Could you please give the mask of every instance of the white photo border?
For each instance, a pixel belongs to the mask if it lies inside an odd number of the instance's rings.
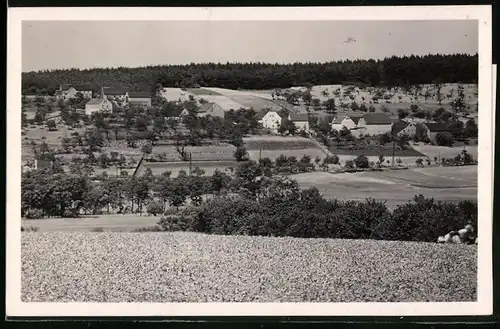
[[[8,58],[7,109],[7,160],[6,231],[7,246],[6,253],[6,316],[32,317],[57,316],[239,316],[431,316],[490,315],[493,311],[492,241],[493,195],[493,149],[495,114],[492,92],[492,27],[491,6],[480,5],[476,6],[437,6],[311,7],[187,8],[128,8],[124,7],[48,8],[8,8],[8,36],[7,54]],[[26,303],[21,301],[21,217],[20,212],[21,196],[21,38],[23,21],[76,20],[103,21],[216,20],[236,21],[241,20],[387,20],[460,20],[469,19],[478,21],[479,76],[478,85],[479,118],[478,171],[478,199],[479,215],[478,234],[481,238],[478,247],[478,281],[476,302],[430,303]]]

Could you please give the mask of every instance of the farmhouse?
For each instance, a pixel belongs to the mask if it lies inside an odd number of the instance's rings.
[[[332,129],[339,131],[343,129],[344,127],[350,130],[356,128],[361,117],[359,116],[352,116],[342,115],[344,116],[335,117],[332,122],[331,125]]]
[[[265,128],[270,129],[276,132],[281,125],[281,123],[283,118],[279,112],[274,110],[265,109],[257,113],[256,118],[259,124],[260,124]]]
[[[224,109],[222,107],[215,103],[211,102],[203,104],[199,109],[198,112],[198,116],[201,117],[210,116],[223,118],[225,113]]]
[[[441,132],[450,132],[448,128],[445,124],[437,123],[426,123],[422,125],[426,128],[427,134],[427,135],[431,141],[435,141],[436,139],[436,135]]]
[[[392,134],[398,136],[407,135],[411,137],[416,135],[416,126],[415,124],[411,122],[402,121],[398,121],[393,124],[391,131]]]
[[[85,106],[85,113],[86,115],[90,115],[95,112],[112,112],[112,104],[110,101],[105,98],[101,97],[101,98],[92,99],[87,102]]]
[[[129,97],[129,93],[125,90],[120,88],[103,88],[104,92],[106,93],[106,97],[111,101],[126,102],[124,103],[128,102]]]
[[[302,131],[309,132],[309,121],[308,114],[306,113],[299,113],[297,114],[292,114],[290,115],[290,119],[295,125],[298,131]]]
[[[76,98],[78,93],[82,93],[83,97],[88,99],[92,98],[92,87],[88,85],[79,85],[61,84],[59,90],[57,90],[55,96],[60,99],[66,100],[74,98]]]
[[[361,118],[360,118],[357,126],[362,127],[366,129],[364,134],[375,135],[383,134],[391,131],[393,120],[384,113],[367,113]]]
[[[128,95],[128,100],[131,105],[135,105],[147,107],[151,107],[151,97],[149,92],[130,92]]]

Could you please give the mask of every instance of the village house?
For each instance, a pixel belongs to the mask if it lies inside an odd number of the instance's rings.
[[[372,136],[386,133],[391,132],[393,121],[391,118],[384,113],[366,113],[363,117],[359,119],[357,126],[360,128],[364,128],[363,134],[368,135],[368,134]]]
[[[85,106],[85,113],[86,115],[90,115],[95,112],[112,112],[113,107],[111,102],[105,98],[96,98],[88,101]]]
[[[265,109],[256,114],[256,118],[258,122],[258,123],[262,125],[262,127],[272,130],[273,132],[277,132],[277,131],[281,125],[281,123],[283,118],[279,112],[274,110]]]
[[[72,99],[77,97],[78,93],[81,93],[84,98],[88,99],[92,98],[92,87],[88,85],[79,85],[61,84],[59,90],[57,90],[55,96],[59,99],[67,100]]]
[[[423,124],[426,129],[427,135],[430,140],[434,142],[436,141],[436,135],[439,133],[450,132],[449,128],[444,124],[438,123],[432,123],[428,122],[428,123]]]
[[[131,105],[135,105],[147,107],[151,107],[151,98],[150,93],[146,92],[132,92],[128,93],[128,101]]]
[[[289,119],[293,122],[296,127],[298,131],[305,131],[307,134],[309,131],[309,121],[308,114],[306,113],[296,113],[298,114],[293,113],[295,114],[290,114]]]
[[[86,115],[90,115],[95,112],[112,112],[113,109],[112,104],[106,97],[105,93],[104,92],[104,88],[101,87],[101,91],[100,96],[99,98],[94,98],[88,101],[85,105],[85,113]]]
[[[125,90],[120,88],[104,88],[104,91],[106,95],[106,98],[111,101],[115,101],[122,104],[126,104],[127,103],[129,99],[129,95],[128,91]]]
[[[336,117],[332,120],[331,126],[333,130],[341,131],[344,127],[350,130],[356,128],[361,117],[362,116],[355,116],[344,115]]]
[[[416,135],[416,125],[412,122],[408,122],[400,120],[396,122],[392,125],[391,131],[392,135],[399,136],[400,136],[406,135],[412,137]]]
[[[215,103],[211,102],[203,104],[202,104],[198,111],[198,116],[201,117],[209,116],[216,117],[224,118],[225,112],[223,108],[219,105]]]

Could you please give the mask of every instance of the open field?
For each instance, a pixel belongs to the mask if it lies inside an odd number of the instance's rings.
[[[260,157],[263,158],[268,158],[274,161],[280,156],[283,155],[288,157],[295,156],[299,160],[305,155],[311,156],[311,160],[313,160],[317,157],[323,159],[327,156],[323,151],[317,148],[305,148],[303,149],[296,149],[274,150],[261,150],[263,151],[255,150],[249,150],[248,153],[251,160],[258,161]]]
[[[283,109],[281,106],[270,100],[260,97],[248,94],[242,94],[238,95],[231,95],[227,97],[238,103],[243,105],[243,106],[248,108],[252,108],[257,111],[268,108],[274,110],[279,111]]]
[[[464,149],[471,154],[473,158],[477,160],[478,156],[478,145],[468,145],[457,147],[448,147],[442,146],[428,145],[422,143],[418,144],[411,145],[417,151],[432,159],[435,157],[440,158],[452,158],[461,153]]]
[[[221,94],[215,91],[203,88],[186,88],[187,92],[196,96],[220,96]]]
[[[31,226],[39,227],[39,232],[89,232],[97,228],[101,228],[105,231],[121,232],[130,232],[134,230],[155,225],[159,221],[159,217],[143,215],[142,217],[137,214],[126,214],[122,215],[110,215],[84,216],[80,218],[52,218],[37,220],[22,220],[22,225],[26,227]]]
[[[446,302],[473,301],[477,300],[477,250],[475,246],[425,243],[354,240],[279,238],[236,236],[218,236],[190,233],[36,233],[22,233],[22,265],[21,294],[23,302]]]
[[[275,151],[284,150],[298,150],[310,148],[316,148],[316,144],[314,142],[307,138],[295,136],[251,136],[243,138],[245,146],[248,150],[271,150]]]
[[[273,161],[281,155],[288,156],[286,157],[295,156],[299,160],[304,155],[309,155],[313,159],[318,156],[322,159],[326,157],[326,153],[313,142],[309,139],[301,137],[289,136],[290,137],[276,136],[253,136],[249,137],[245,137],[244,140],[245,145],[252,160],[258,161],[260,157],[265,158],[269,158]]]
[[[327,198],[337,198],[345,200],[355,200],[362,201],[369,197],[382,201],[387,201],[388,207],[393,208],[397,205],[412,200],[415,195],[422,194],[427,197],[433,197],[437,200],[456,202],[464,200],[477,200],[477,166],[465,166],[463,167],[452,167],[418,168],[398,171],[333,174],[325,172],[316,172],[293,175],[291,177],[299,182],[301,188],[315,187]]]
[[[355,87],[350,85],[320,85],[312,87],[311,92],[313,97],[323,102],[329,99],[335,99],[340,111],[341,104],[349,104],[354,101],[359,105],[363,103],[367,106],[372,105],[379,112],[384,106],[391,114],[397,114],[397,109],[408,109],[413,104],[418,105],[420,109],[429,110],[434,110],[441,107],[451,111],[451,103],[457,96],[457,84],[443,84],[441,89],[442,101],[440,105],[437,99],[437,90],[435,86],[431,85],[422,85],[422,89],[416,95],[405,91],[400,88],[393,89],[368,87],[364,88]],[[214,97],[211,101],[218,103],[224,108],[224,103],[227,103],[227,98],[244,107],[252,107],[257,110],[268,107],[279,111],[281,107],[272,101],[274,90],[235,90],[211,87],[204,87],[199,89],[187,89],[198,99],[203,96],[205,98],[211,93],[224,96],[218,98]],[[472,85],[464,84],[464,99],[466,103],[470,107],[469,111],[474,113],[477,102],[477,85]],[[292,87],[291,90],[306,91],[306,87]],[[376,100],[377,93],[383,96]]]
[[[202,97],[198,97],[198,100],[203,99],[209,102],[218,104],[222,109],[226,111],[233,110],[238,110],[241,108],[249,108],[249,107],[239,103],[228,97],[220,95],[203,95]]]

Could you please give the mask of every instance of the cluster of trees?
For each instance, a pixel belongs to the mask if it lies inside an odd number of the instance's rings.
[[[189,175],[181,169],[177,177],[172,179],[170,171],[158,176],[153,175],[151,169],[147,169],[144,175],[127,178],[123,175],[111,178],[105,173],[99,176],[94,176],[94,169],[97,164],[103,167],[110,164],[123,165],[124,159],[115,152],[110,156],[95,158],[90,151],[86,158],[72,161],[69,166],[69,171],[65,172],[59,162],[49,169],[24,172],[22,178],[22,215],[31,218],[50,216],[75,217],[82,211],[96,213],[104,208],[117,210],[121,212],[131,212],[135,210],[142,211],[144,203],[162,201],[161,206],[163,210],[167,202],[175,208],[184,205],[188,198],[195,204],[201,201],[201,195],[233,192],[254,197],[260,194],[275,175],[299,173],[314,170],[314,165],[310,156],[305,155],[299,160],[292,156],[288,157],[281,155],[274,162],[268,158],[261,158],[258,163],[254,161],[243,161],[235,168],[230,168],[231,175],[217,170],[212,176],[204,176],[204,171],[196,166]],[[352,168],[367,168],[371,165],[366,157],[360,156],[353,161]],[[323,159],[322,166],[340,163],[337,155]],[[319,157],[313,160],[319,166],[321,161]],[[44,150],[42,154],[51,154]]]
[[[203,171],[197,168],[189,175],[182,171],[173,179],[168,172],[156,177],[149,171],[143,176],[125,180],[103,176],[98,180],[93,180],[84,175],[74,175],[42,170],[24,173],[22,179],[22,216],[29,218],[40,218],[48,216],[77,217],[82,211],[96,214],[105,210],[118,209],[119,213],[147,210],[152,215],[169,214],[160,220],[160,230],[184,230],[218,234],[229,234],[337,238],[368,238],[396,240],[431,241],[457,227],[469,222],[477,226],[477,203],[465,201],[458,204],[436,202],[418,195],[415,200],[390,211],[383,202],[369,200],[365,202],[330,200],[324,199],[316,188],[301,190],[297,182],[285,176],[270,176],[265,163],[245,162],[236,169],[234,178],[218,170],[211,176],[203,176]],[[180,208],[188,199],[192,202],[186,207]],[[203,199],[206,194],[212,194],[213,198]],[[238,195],[228,196],[227,192],[234,192]],[[165,203],[171,205],[167,210]]]
[[[136,68],[106,68],[79,70],[73,69],[22,73],[22,86],[23,94],[53,94],[58,88],[60,83],[85,84],[93,85],[96,92],[102,85],[125,87],[132,91],[155,90],[160,86],[169,87],[200,87],[207,86],[234,89],[260,89],[283,88],[307,84],[320,85],[350,83],[361,85],[382,85],[395,86],[434,83],[438,80],[449,82],[477,83],[478,69],[478,55],[454,54],[452,55],[438,55],[391,57],[380,60],[351,60],[321,63],[270,64],[264,63],[212,63],[162,66],[151,66]]]
[[[204,172],[196,167],[188,177],[185,171],[180,171],[178,176],[174,178],[170,177],[170,171],[158,176],[153,176],[150,170],[143,176],[125,179],[118,177],[109,177],[105,174],[98,177],[90,178],[91,172],[87,171],[85,166],[79,166],[80,170],[67,173],[56,168],[24,172],[22,178],[22,215],[27,218],[40,218],[53,216],[72,217],[78,217],[82,212],[96,214],[102,212],[104,208],[108,212],[113,210],[119,213],[134,212],[142,212],[145,204],[150,209],[162,208],[157,213],[164,211],[167,202],[174,207],[178,207],[184,204],[188,198],[195,204],[201,202],[202,195],[211,193],[216,194],[229,187],[231,177],[223,172],[218,171],[212,176],[202,176]]]
[[[459,204],[437,202],[432,199],[427,199],[421,195],[415,197],[413,201],[397,207],[391,212],[383,202],[368,199],[364,202],[352,201],[328,200],[322,197],[316,187],[301,191],[295,182],[282,180],[271,183],[274,188],[256,198],[250,198],[239,196],[222,196],[207,201],[196,207],[189,207],[176,214],[162,217],[156,229],[163,231],[194,231],[212,234],[233,235],[288,236],[307,238],[381,239],[386,240],[425,241],[435,242],[437,237],[468,223],[477,224],[477,203],[462,200]]]

